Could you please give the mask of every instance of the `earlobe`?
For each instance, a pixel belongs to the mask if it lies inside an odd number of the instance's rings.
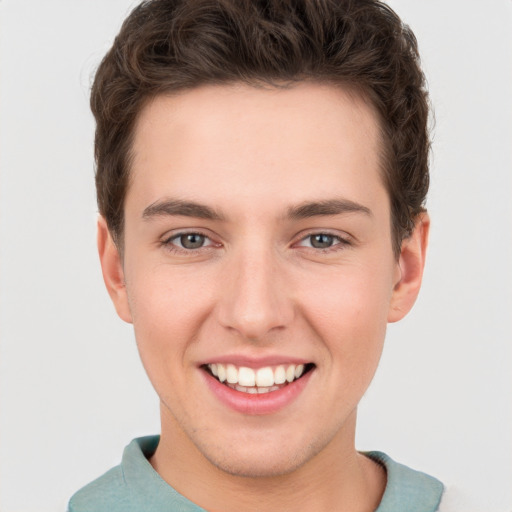
[[[113,240],[104,218],[101,215],[98,220],[97,229],[97,243],[104,282],[113,303],[120,318],[126,322],[132,323],[132,321],[125,282],[122,260],[117,247]]]
[[[410,237],[403,240],[399,260],[399,278],[393,289],[388,316],[388,322],[392,323],[402,319],[411,309],[415,302],[419,292],[421,285],[428,241],[428,237],[430,225],[430,220],[428,214],[424,212],[417,217],[414,230]]]

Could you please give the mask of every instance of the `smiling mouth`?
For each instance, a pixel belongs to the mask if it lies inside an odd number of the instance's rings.
[[[304,364],[293,364],[272,366],[268,366],[256,369],[242,366],[239,367],[232,364],[212,363],[202,366],[206,371],[219,382],[233,389],[244,393],[253,394],[259,394],[270,393],[281,389],[301,378],[309,372],[316,366],[312,363]]]

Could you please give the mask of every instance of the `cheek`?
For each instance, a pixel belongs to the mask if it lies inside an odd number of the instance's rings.
[[[306,309],[314,312],[314,316],[326,324],[338,324],[356,327],[366,323],[371,320],[370,324],[386,323],[387,312],[391,296],[391,289],[390,280],[381,272],[375,269],[361,267],[343,268],[324,275],[318,274],[309,282],[302,280],[302,303],[307,304]]]
[[[380,356],[385,335],[391,293],[388,281],[382,273],[377,271],[373,272],[366,268],[353,268],[349,271],[343,269],[316,283],[315,288],[307,287],[312,291],[303,294],[303,312],[308,322],[324,341],[336,364],[341,363],[348,366],[353,365],[361,367],[376,365]]]
[[[151,380],[159,379],[159,375],[168,375],[172,368],[183,364],[187,349],[197,336],[197,331],[208,310],[208,297],[204,289],[198,288],[201,279],[192,281],[186,277],[187,272],[173,272],[165,265],[158,265],[152,271],[139,274],[133,272],[127,282],[127,288],[136,340],[142,361]]]

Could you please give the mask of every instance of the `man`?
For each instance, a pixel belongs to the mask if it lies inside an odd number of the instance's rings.
[[[376,1],[155,0],[143,3],[131,13],[97,73],[90,102],[96,119],[96,180],[99,206],[98,247],[106,286],[121,319],[133,323],[141,359],[161,402],[161,436],[134,440],[126,449],[121,464],[81,490],[70,500],[69,511],[247,510],[430,512],[438,510],[444,486],[436,479],[402,466],[380,452],[358,454],[354,444],[357,406],[374,374],[382,351],[387,323],[402,319],[412,307],[420,288],[429,227],[424,205],[428,184],[428,104],[414,36],[388,7]]]

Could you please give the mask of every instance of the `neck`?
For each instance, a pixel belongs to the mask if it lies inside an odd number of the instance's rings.
[[[193,502],[207,510],[221,510],[225,512],[238,512],[242,510],[249,512],[264,510],[272,511],[293,510],[297,512],[310,512],[332,510],[339,512],[373,512],[377,507],[383,494],[386,480],[385,471],[382,467],[356,451],[354,444],[356,411],[347,419],[346,423],[333,439],[315,456],[298,468],[287,474],[258,477],[248,477],[229,474],[208,461],[184,433],[167,411],[162,411],[162,434],[158,448],[150,460],[153,467],[168,484]]]

